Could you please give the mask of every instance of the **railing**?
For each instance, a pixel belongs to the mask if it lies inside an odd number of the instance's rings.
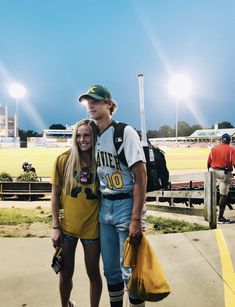
[[[147,208],[152,210],[191,215],[204,216],[205,220],[209,222],[210,229],[213,229],[217,227],[216,211],[217,198],[216,181],[214,173],[206,172],[207,173],[173,175],[169,177],[172,185],[172,190],[160,190],[147,193],[147,198],[155,199],[155,203],[147,203]],[[42,181],[40,182],[0,182],[0,196],[3,200],[7,195],[15,195],[20,196],[24,195],[29,197],[29,201],[34,196],[42,194],[45,195],[51,195],[51,183]],[[169,198],[171,205],[174,201],[174,199],[179,199],[190,200],[197,199],[201,199],[204,204],[203,209],[185,208],[170,206],[165,206],[159,205],[158,200],[160,198]],[[187,190],[178,190],[173,188],[177,186],[187,185]],[[197,190],[195,187],[199,182],[202,188]]]
[[[217,227],[216,210],[217,198],[216,181],[214,173],[210,172],[205,173],[193,174],[188,174],[174,175],[170,176],[170,180],[173,187],[179,185],[183,185],[187,184],[188,187],[187,190],[160,190],[147,193],[147,199],[150,198],[151,199],[155,198],[156,203],[152,204],[147,203],[147,208],[152,210],[183,214],[200,216],[204,216],[205,220],[209,222],[210,229],[214,229]],[[203,209],[185,208],[176,207],[172,206],[165,206],[159,205],[158,200],[160,198],[169,198],[172,204],[175,198],[182,199],[189,200],[197,199],[201,199],[204,204]],[[193,185],[198,184],[199,182],[201,186],[201,190],[193,188]]]
[[[28,196],[30,201],[32,198],[32,196],[43,195],[43,197],[46,193],[46,195],[51,194],[51,184],[48,182],[0,182],[0,195],[1,199],[3,199],[8,196],[10,195],[23,196]]]

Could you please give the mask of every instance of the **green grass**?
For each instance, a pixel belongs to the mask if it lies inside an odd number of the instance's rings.
[[[4,171],[8,173],[12,176],[19,176],[22,171],[21,165],[24,160],[30,161],[36,169],[38,176],[51,176],[52,167],[57,156],[69,148],[13,148],[11,149],[0,149],[0,172]],[[206,169],[206,163],[209,152],[209,149],[201,148],[177,148],[173,149],[166,149],[166,157],[167,163],[169,170],[192,169]]]
[[[151,225],[153,230],[159,233],[164,233],[162,234],[171,233],[177,233],[188,232],[204,230],[209,230],[209,227],[198,225],[200,224],[192,223],[188,223],[188,222],[171,219],[159,217],[148,216],[147,219],[147,223]]]
[[[40,206],[34,209],[30,208],[25,209],[23,208],[0,208],[0,225],[12,225],[27,224],[29,225],[35,223],[51,223],[51,217],[50,208],[46,208],[42,209]],[[175,219],[168,219],[159,217],[147,216],[147,223],[151,226],[150,228],[159,233],[172,233],[187,232],[203,230],[208,230],[209,227],[202,226],[194,223],[194,224],[183,221],[173,220]]]
[[[177,148],[173,149],[167,149],[165,153],[166,153],[167,167],[168,165],[169,170],[190,169],[197,169],[201,170],[207,168],[207,160],[210,150],[209,148]]]
[[[41,223],[51,223],[51,215],[50,210],[49,208],[45,209],[43,209],[40,207],[34,209],[30,208],[29,209],[17,208],[1,208],[0,211],[0,225],[11,225],[26,224],[30,224],[38,222]]]
[[[0,172],[4,171],[8,173],[12,176],[19,176],[22,172],[22,161],[26,160],[31,162],[35,168],[38,176],[51,176],[52,167],[57,156],[64,151],[69,149],[67,148],[12,148],[10,149],[0,149]]]

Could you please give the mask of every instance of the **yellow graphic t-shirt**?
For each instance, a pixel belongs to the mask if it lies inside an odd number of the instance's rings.
[[[80,171],[74,171],[74,175],[76,179],[76,183],[69,195],[65,194],[62,190],[61,197],[61,208],[64,209],[64,216],[61,221],[61,226],[64,232],[65,233],[84,239],[94,239],[99,237],[99,227],[98,216],[99,208],[98,187],[97,182],[95,185],[95,194],[92,190],[93,182],[91,182],[92,174],[92,170],[90,167],[88,170],[88,182],[83,184],[79,181],[80,175]],[[52,174],[51,183],[55,185],[61,185],[61,181],[63,174],[64,167],[69,153],[65,152],[58,157],[54,165]],[[82,165],[83,168],[87,165]]]

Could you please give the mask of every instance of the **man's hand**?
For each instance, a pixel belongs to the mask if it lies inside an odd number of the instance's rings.
[[[143,233],[141,220],[133,220],[130,225],[129,228],[129,239],[131,244],[134,244],[139,243],[140,239],[141,240]]]

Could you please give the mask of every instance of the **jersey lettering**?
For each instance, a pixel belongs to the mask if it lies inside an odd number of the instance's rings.
[[[74,187],[71,191],[70,196],[74,198],[77,198],[79,193],[85,193],[86,195],[86,199],[97,199],[98,197],[97,195],[93,193],[91,188],[87,187],[90,184],[94,183],[94,176],[91,175],[93,174],[89,174],[88,180],[88,184],[86,185],[80,184],[80,172],[75,171],[74,174],[74,178],[78,184],[78,186]]]
[[[81,187],[76,187],[72,189],[70,195],[72,197],[77,198],[78,194],[81,193],[81,189],[82,191]]]
[[[109,167],[118,171],[122,171],[118,157],[110,153],[102,151],[97,151],[96,159],[97,165],[97,167],[103,166],[101,167]]]
[[[123,182],[121,174],[118,172],[113,173],[111,176],[108,174],[106,174],[105,177],[107,181],[107,186],[108,184],[109,189],[121,189],[123,186]]]

